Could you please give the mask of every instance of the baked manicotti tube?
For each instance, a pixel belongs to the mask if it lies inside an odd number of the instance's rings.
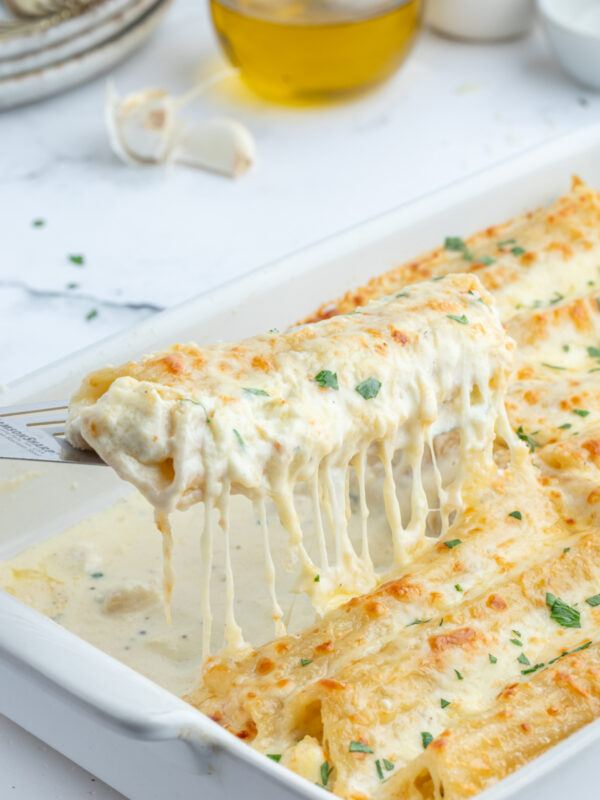
[[[243,493],[256,503],[273,500],[301,567],[300,586],[324,609],[373,587],[377,580],[365,546],[360,556],[354,550],[347,531],[347,476],[352,466],[363,486],[369,448],[385,466],[384,501],[392,535],[395,565],[402,566],[425,544],[426,519],[432,507],[441,510],[441,532],[447,531],[449,515],[461,506],[461,488],[469,471],[490,468],[496,430],[518,450],[507,424],[503,401],[514,345],[503,329],[489,296],[474,276],[457,274],[416,285],[348,314],[281,333],[268,333],[241,341],[207,345],[180,344],[137,361],[96,371],[87,377],[71,401],[66,431],[68,440],[75,446],[92,448],[126,480],[135,485],[163,516],[201,501],[227,515],[224,505],[231,491]],[[320,542],[318,564],[303,546],[302,528],[294,503],[294,490],[300,483],[313,490]],[[460,430],[456,475],[445,486],[436,465],[433,442],[438,433]],[[392,474],[392,458],[401,450],[413,478],[409,512],[403,521]],[[335,540],[335,563],[328,563],[320,519],[321,498],[326,498],[329,521]],[[428,498],[421,473],[427,456],[437,481],[436,498]],[[368,513],[361,490],[361,512],[365,529]]]

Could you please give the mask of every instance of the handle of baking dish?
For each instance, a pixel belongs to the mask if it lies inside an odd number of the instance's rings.
[[[124,735],[144,740],[173,740],[185,738],[198,752],[214,746],[225,732],[191,706],[172,694],[4,592],[0,591],[0,665],[16,671],[19,675],[43,684],[49,693]]]

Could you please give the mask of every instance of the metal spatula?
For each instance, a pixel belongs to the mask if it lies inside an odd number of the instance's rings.
[[[105,465],[95,452],[76,449],[69,444],[63,436],[68,405],[54,405],[50,403],[38,403],[0,408],[0,459],[9,459],[97,465]]]

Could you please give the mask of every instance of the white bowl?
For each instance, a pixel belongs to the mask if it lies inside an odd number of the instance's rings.
[[[526,34],[531,29],[534,18],[535,0],[427,0],[425,21],[437,31],[455,38],[479,41],[490,41],[512,38]]]
[[[551,46],[558,60],[569,75],[590,88],[600,89],[600,0],[538,0],[538,8]]]

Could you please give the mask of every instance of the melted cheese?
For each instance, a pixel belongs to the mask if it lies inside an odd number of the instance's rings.
[[[368,551],[364,475],[367,450],[375,444],[385,472],[384,501],[393,541],[393,569],[399,569],[426,543],[427,518],[432,508],[439,509],[442,532],[447,530],[449,517],[462,506],[462,487],[473,465],[489,470],[496,426],[518,453],[507,426],[502,399],[511,362],[512,347],[476,278],[454,275],[443,282],[429,282],[393,298],[375,302],[355,314],[278,335],[266,335],[235,344],[177,347],[142,362],[91,374],[71,403],[66,433],[73,444],[92,446],[121,476],[130,481],[158,508],[159,528],[169,534],[165,514],[203,499],[208,509],[219,508],[225,536],[229,536],[225,501],[232,489],[260,503],[266,496],[273,499],[301,568],[298,585],[319,609],[332,608],[378,582]],[[297,485],[312,486],[320,551],[312,557],[307,550],[294,498]],[[433,440],[443,432],[460,429],[459,455],[454,480],[445,487],[435,463]],[[362,553],[355,552],[348,531],[348,483],[351,464],[361,477]],[[210,586],[213,515],[207,512],[203,534],[203,601],[205,652],[209,652],[211,636]],[[392,472],[392,459],[401,450],[410,474],[410,512],[404,522]],[[231,610],[227,618],[226,640],[232,649],[245,646],[233,614],[233,575],[227,571],[227,587]],[[283,629],[269,564],[268,533],[264,527],[266,574],[271,590],[274,620],[280,633]],[[426,449],[434,467],[438,495],[431,502],[426,493],[423,474]],[[325,505],[334,542],[333,563],[327,557],[319,506]],[[338,387],[322,386],[316,378],[326,369]],[[164,579],[168,599],[170,576]]]

